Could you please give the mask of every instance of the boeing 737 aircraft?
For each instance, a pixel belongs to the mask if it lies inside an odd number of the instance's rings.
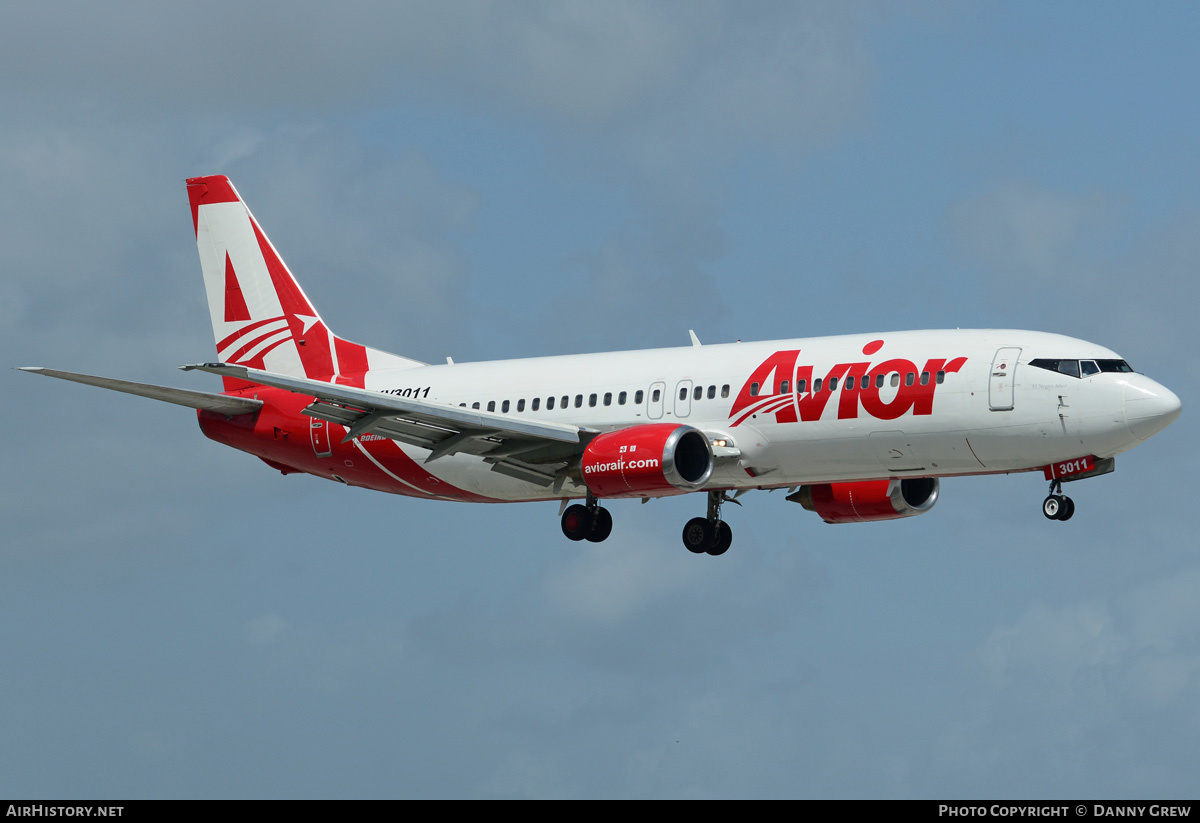
[[[228,179],[214,175],[186,181],[219,360],[182,368],[220,375],[223,393],[186,390],[38,368],[29,371],[195,408],[205,436],[258,457],[284,474],[305,473],[350,485],[427,499],[471,502],[560,501],[561,529],[572,540],[604,541],[614,522],[600,501],[706,492],[706,514],[686,523],[682,541],[692,553],[723,554],[733,539],[720,509],[747,490],[786,488],[787,497],[831,523],[885,520],[925,513],[938,501],[939,477],[1041,471],[1051,487],[1041,509],[1049,519],[1068,521],[1076,508],[1061,484],[1114,471],[1114,457],[1161,431],[1179,415],[1182,403],[1172,391],[1133,370],[1117,353],[1089,342],[1055,334],[1010,330],[909,331],[702,346],[694,333],[689,347],[487,362],[431,365],[349,342],[328,328]]]

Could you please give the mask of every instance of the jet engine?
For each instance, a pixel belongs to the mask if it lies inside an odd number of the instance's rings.
[[[694,491],[701,488],[711,478],[714,463],[712,449],[706,436],[694,427],[670,423],[645,424],[599,435],[588,444],[581,458],[581,475],[587,487],[596,497],[611,498],[673,495]]]
[[[896,519],[925,513],[933,507],[939,496],[939,482],[937,478],[893,478],[885,480],[838,483],[804,486],[787,498],[818,514],[828,523],[865,522]]]

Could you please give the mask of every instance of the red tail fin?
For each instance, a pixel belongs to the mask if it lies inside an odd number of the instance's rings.
[[[188,179],[187,186],[219,360],[274,372],[363,387],[366,373],[372,369],[412,368],[422,363],[362,346],[337,336],[327,327],[227,177],[211,176]],[[243,387],[227,385],[226,390]]]

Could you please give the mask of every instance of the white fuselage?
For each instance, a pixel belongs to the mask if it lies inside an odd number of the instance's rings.
[[[1134,372],[1105,372],[1078,378],[1029,364],[1034,359],[1117,361],[1118,354],[1092,343],[1056,334],[1008,330],[948,330],[900,332],[455,364],[369,372],[365,388],[452,405],[609,431],[645,423],[674,422],[694,426],[725,447],[717,449],[717,466],[706,488],[757,488],[909,476],[924,477],[1036,470],[1058,461],[1089,455],[1104,458],[1126,451],[1170,423],[1179,412],[1179,399],[1159,384]],[[485,469],[479,456],[455,455],[430,463],[427,470],[460,488],[498,501],[584,495],[584,487],[568,483],[563,494]],[[429,453],[417,447],[403,447],[418,463]]]

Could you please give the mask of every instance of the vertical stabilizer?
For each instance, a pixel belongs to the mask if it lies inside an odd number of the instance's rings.
[[[367,370],[409,368],[424,364],[353,343],[334,335],[321,318],[227,177],[212,176],[187,179],[192,214],[219,360],[282,374],[362,387]]]

